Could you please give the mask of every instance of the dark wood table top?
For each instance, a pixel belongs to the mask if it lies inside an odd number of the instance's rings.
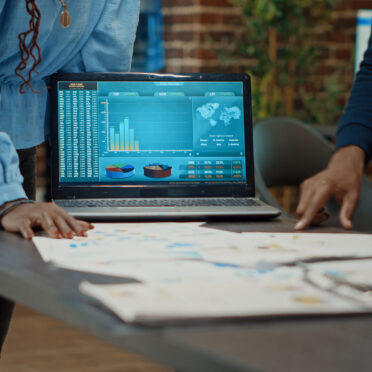
[[[10,233],[0,232],[0,294],[33,309],[92,334],[118,346],[126,348],[181,371],[237,371],[260,370],[291,371],[372,371],[372,315],[348,316],[339,316],[268,318],[261,318],[236,321],[157,327],[150,327],[126,325],[108,310],[94,303],[78,291],[78,284],[84,279],[96,283],[125,283],[131,279],[112,277],[61,269],[50,264],[44,263],[32,243]],[[239,232],[248,231],[293,232],[294,219],[279,218],[273,221],[259,222],[218,222],[208,223],[207,227]],[[336,227],[322,227],[309,230],[313,232],[344,232]]]

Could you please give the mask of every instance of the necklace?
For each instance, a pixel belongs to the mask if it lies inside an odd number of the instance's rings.
[[[71,19],[70,14],[67,10],[67,5],[68,7],[69,0],[66,0],[66,2],[64,2],[61,0],[59,0],[63,8],[63,10],[60,17],[60,23],[63,28],[66,28],[70,26],[70,23]]]

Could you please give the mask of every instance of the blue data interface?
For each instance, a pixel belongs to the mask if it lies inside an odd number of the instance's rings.
[[[106,184],[117,183],[121,184],[170,183],[245,183],[246,178],[244,124],[243,86],[242,82],[118,82],[70,81],[58,82],[59,181],[67,185],[79,183],[88,184]]]

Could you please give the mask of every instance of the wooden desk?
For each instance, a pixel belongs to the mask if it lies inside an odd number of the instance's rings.
[[[126,325],[108,311],[95,305],[77,291],[78,283],[84,278],[96,283],[112,283],[125,282],[125,279],[103,276],[60,269],[44,263],[31,242],[24,240],[13,234],[0,232],[0,294],[33,309],[92,334],[118,346],[126,348],[181,371],[202,372],[264,370],[287,371],[372,371],[372,316],[304,317],[297,318],[249,320],[222,324],[208,324],[188,326],[150,328]],[[210,223],[210,227],[235,231],[265,231],[292,232],[294,221],[282,218],[271,222],[254,222]],[[340,232],[339,228],[317,228],[312,232]]]

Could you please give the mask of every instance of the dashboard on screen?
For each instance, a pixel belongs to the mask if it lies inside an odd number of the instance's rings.
[[[246,183],[243,86],[243,82],[176,81],[59,81],[57,87],[58,119],[58,147],[59,183],[64,186],[89,185],[195,184]]]

